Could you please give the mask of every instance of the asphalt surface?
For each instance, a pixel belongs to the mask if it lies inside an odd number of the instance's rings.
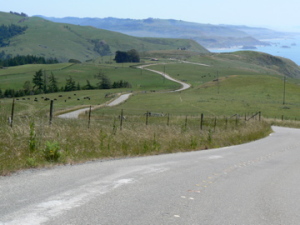
[[[72,166],[61,166],[50,169],[31,170],[20,172],[11,176],[0,178],[0,224],[31,224],[95,224],[116,225],[120,224],[147,225],[159,224],[216,225],[298,225],[300,220],[300,205],[298,199],[300,192],[300,181],[299,177],[300,167],[300,129],[295,129],[274,127],[274,132],[269,137],[253,142],[241,145],[217,149],[146,157],[140,157],[106,161],[98,161]]]
[[[59,115],[58,116],[59,118],[70,119],[74,119],[78,118],[80,114],[85,112],[88,111],[89,111],[89,107],[87,108],[85,108],[76,110],[66,113]]]
[[[124,94],[118,97],[118,98],[111,102],[107,104],[107,106],[112,107],[117,105],[120,104],[128,99],[132,94],[133,93],[126,93],[128,94]]]

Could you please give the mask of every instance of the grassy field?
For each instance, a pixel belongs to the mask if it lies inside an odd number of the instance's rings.
[[[160,59],[161,64],[149,66],[149,68],[165,72],[177,79],[189,83],[193,86],[188,90],[180,92],[167,92],[180,86],[163,78],[164,77],[146,70],[135,69],[132,64],[117,64],[103,65],[95,61],[89,64],[76,64],[42,65],[23,66],[0,70],[1,85],[6,79],[6,85],[0,88],[21,88],[24,81],[30,80],[37,69],[43,69],[47,74],[53,72],[59,79],[60,85],[64,84],[65,79],[71,75],[78,82],[82,85],[88,78],[91,82],[96,82],[94,77],[100,70],[104,73],[113,81],[123,79],[133,84],[131,89],[94,90],[47,94],[25,97],[15,101],[15,115],[12,128],[8,125],[7,118],[11,115],[12,99],[0,99],[0,106],[0,141],[0,174],[4,175],[20,169],[42,167],[60,164],[83,162],[89,160],[138,156],[205,149],[238,144],[258,139],[267,135],[271,132],[270,125],[300,126],[299,119],[299,80],[289,77],[286,82],[285,91],[285,104],[283,104],[283,75],[271,66],[247,63],[225,58],[221,55],[202,56],[186,55],[179,60],[189,60],[195,63],[204,63],[210,66],[182,63],[168,57]],[[67,120],[54,118],[50,127],[49,122],[49,101],[44,101],[46,97],[54,100],[54,110],[56,115],[62,112],[90,106],[98,106],[99,108],[93,111],[90,123],[87,115],[83,114],[78,120]],[[115,107],[100,107],[103,104],[116,98],[118,93],[132,92],[133,96],[124,103]],[[248,121],[248,119],[258,111],[262,112],[263,118],[259,121],[258,116]],[[158,117],[146,117],[146,111],[162,114]],[[124,120],[120,121],[119,116],[123,111]],[[205,115],[202,126],[200,114]],[[32,101],[35,97],[39,101]],[[87,95],[91,100],[86,99]]]
[[[188,54],[184,56],[193,63],[205,63],[207,66],[179,62],[168,57],[160,60],[159,64],[147,68],[165,72],[177,79],[192,84],[192,89],[179,93],[159,93],[160,91],[173,90],[181,86],[166,79],[162,76],[146,70],[136,69],[134,64],[99,64],[101,58],[90,63],[78,64],[32,65],[19,66],[0,70],[0,87],[3,91],[6,87],[20,89],[26,81],[30,81],[37,70],[42,69],[46,75],[54,74],[58,78],[59,86],[64,86],[66,78],[71,77],[83,87],[88,79],[94,86],[98,81],[95,77],[100,71],[109,77],[111,81],[125,80],[131,84],[133,88],[104,90],[82,91],[67,93],[59,93],[36,96],[29,96],[24,99],[20,98],[16,105],[17,113],[22,114],[22,110],[27,115],[31,109],[48,108],[49,102],[43,102],[42,97],[56,100],[54,104],[56,112],[64,110],[92,105],[100,105],[116,97],[115,93],[133,92],[134,94],[126,103],[113,108],[102,108],[94,111],[92,116],[107,114],[118,115],[123,108],[125,114],[141,115],[148,111],[177,115],[198,115],[202,113],[220,116],[229,116],[237,113],[241,115],[249,114],[259,111],[266,117],[295,119],[299,118],[298,112],[299,108],[298,98],[299,94],[299,79],[288,77],[284,88],[283,75],[268,65],[259,65],[236,60],[236,56],[232,55],[227,59],[221,54],[206,56]],[[10,108],[12,99],[1,99],[2,107]],[[34,97],[42,100],[37,102],[33,102]],[[89,95],[91,100],[83,99]],[[57,97],[61,94],[65,97]],[[239,59],[241,54],[237,54]],[[109,98],[104,97],[109,94]]]
[[[99,81],[95,77],[100,72],[109,77],[112,82],[122,80],[129,82],[132,86],[132,90],[136,91],[143,90],[158,90],[175,89],[180,86],[173,82],[163,79],[160,75],[144,70],[137,69],[129,66],[133,64],[126,64],[122,65],[118,64],[114,64],[110,66],[98,64],[56,64],[52,65],[27,65],[7,68],[0,70],[0,89],[4,90],[9,87],[15,89],[22,89],[25,81],[31,81],[35,73],[39,70],[43,70],[45,74],[49,76],[52,74],[58,79],[58,87],[64,87],[67,78],[72,77],[74,81],[82,86],[86,85],[88,79],[94,87]]]
[[[95,116],[103,114],[113,114],[118,115],[123,108],[125,114],[141,115],[148,111],[177,115],[199,115],[202,113],[220,116],[222,115],[227,116],[238,114],[242,116],[259,111],[266,117],[279,118],[283,116],[287,119],[300,119],[299,112],[300,103],[298,97],[300,93],[299,86],[299,79],[291,78],[287,78],[285,84],[285,92],[284,87],[283,75],[268,67],[264,67],[243,62],[237,63],[235,61],[222,59],[222,63],[218,63],[202,55],[196,62],[200,63],[204,63],[211,66],[198,65],[185,63],[171,63],[151,66],[150,68],[160,71],[164,71],[179,80],[192,84],[192,89],[179,93],[166,93],[162,95],[158,93],[143,94],[135,95],[129,100],[126,103],[113,108],[103,108],[98,110],[93,113]]]

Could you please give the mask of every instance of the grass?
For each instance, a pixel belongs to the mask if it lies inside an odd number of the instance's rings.
[[[123,108],[125,115],[143,115],[146,111],[176,115],[199,115],[203,113],[207,115],[217,116],[238,114],[242,116],[256,112],[261,111],[264,117],[279,118],[284,115],[286,119],[300,119],[299,114],[300,106],[298,98],[300,92],[298,84],[286,83],[285,103],[283,106],[283,80],[271,76],[261,75],[243,75],[241,76],[232,76],[220,79],[218,82],[207,82],[180,93],[166,93],[162,95],[158,93],[142,94],[132,96],[126,103],[113,108],[102,108],[93,112],[93,115],[110,114],[118,115]]]
[[[244,143],[267,136],[271,132],[270,125],[283,125],[298,124],[297,119],[300,106],[298,102],[299,90],[299,81],[289,77],[286,84],[286,103],[282,105],[283,89],[282,74],[270,67],[236,61],[237,56],[231,55],[229,59],[221,55],[200,56],[190,55],[189,60],[195,62],[208,64],[210,67],[191,64],[179,63],[173,60],[162,59],[169,64],[151,66],[150,68],[166,72],[177,79],[184,80],[192,85],[191,89],[180,92],[164,92],[178,88],[177,84],[166,80],[161,76],[148,71],[131,68],[132,64],[125,64],[121,65],[113,64],[105,65],[95,61],[90,64],[79,64],[47,65],[46,73],[53,72],[59,79],[60,85],[69,74],[76,80],[83,83],[87,78],[94,82],[93,78],[100,70],[109,76],[111,80],[123,79],[133,84],[132,89],[117,89],[82,91],[39,95],[22,98],[16,101],[13,128],[8,125],[7,119],[10,115],[12,99],[0,99],[0,124],[2,128],[0,132],[0,174],[4,175],[23,169],[44,167],[60,164],[69,164],[83,162],[89,160],[139,156],[196,150],[200,150]],[[49,101],[43,101],[42,97],[56,98],[54,105],[55,113],[88,106],[99,106],[115,97],[119,92],[133,91],[133,96],[124,103],[115,107],[102,107],[92,111],[92,118],[89,129],[87,115],[83,115],[77,120],[66,120],[54,118],[52,126],[49,125]],[[32,77],[31,71],[37,69],[38,65],[12,68],[10,70],[1,70],[1,78],[11,79],[15,76],[25,76],[21,79],[10,80],[7,84],[16,87],[21,86],[23,81]],[[261,111],[264,117],[262,121],[254,120],[244,121],[257,111]],[[146,111],[165,114],[161,117],[149,117],[146,125]],[[122,109],[126,118],[122,124],[118,118]],[[200,113],[204,113],[204,123],[201,131],[200,127]],[[88,95],[91,100],[83,99]],[[105,98],[106,94],[111,94],[109,98]],[[284,114],[284,121],[279,120]],[[239,115],[237,123],[235,115]],[[32,100],[36,97],[38,102]]]
[[[199,118],[189,118],[187,125],[184,117],[172,117],[168,126],[160,120],[155,121],[152,119],[147,126],[141,117],[133,117],[123,122],[122,130],[120,130],[120,122],[118,119],[111,117],[92,119],[90,128],[88,128],[88,121],[83,119],[73,120],[55,119],[50,127],[48,123],[47,117],[39,117],[39,119],[32,117],[16,117],[12,129],[8,124],[3,117],[0,122],[2,128],[0,131],[0,175],[7,175],[15,171],[30,168],[48,167],[57,164],[73,164],[90,160],[150,155],[189,151],[220,147],[248,142],[267,135],[271,132],[270,127],[267,123],[261,121],[253,120],[246,123],[243,121],[236,123],[235,119],[226,122],[220,117],[215,127],[212,119],[207,118],[202,130],[195,124],[199,122]]]
[[[71,76],[75,82],[80,84],[81,87],[87,84],[86,80],[89,80],[91,84],[95,86],[99,81],[95,77],[100,71],[106,75],[112,82],[122,80],[129,82],[132,86],[131,90],[137,91],[158,90],[175,89],[180,86],[173,82],[163,79],[160,75],[144,70],[137,69],[129,66],[133,65],[125,63],[123,64],[113,64],[110,66],[98,64],[65,64],[43,65],[27,65],[7,68],[0,70],[0,89],[4,90],[8,87],[14,89],[22,89],[25,81],[31,81],[34,75],[38,70],[42,69],[45,75],[49,77],[52,73],[58,80],[58,86],[62,87],[66,84],[66,79]]]

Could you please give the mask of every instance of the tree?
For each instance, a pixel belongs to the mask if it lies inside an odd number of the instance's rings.
[[[139,53],[134,49],[132,49],[127,52],[129,57],[129,62],[140,62],[140,58]]]
[[[130,83],[126,81],[121,80],[117,82],[113,82],[112,88],[131,88],[132,87]]]
[[[118,63],[128,62],[128,56],[127,52],[120,51],[116,51],[116,54],[114,60]]]
[[[26,95],[29,95],[32,90],[32,85],[30,81],[25,81],[23,85],[23,89]]]
[[[102,56],[111,55],[111,53],[110,46],[103,40],[101,41],[97,40],[93,40],[94,44],[94,51],[95,51],[101,55]]]
[[[140,58],[139,53],[134,49],[132,49],[126,52],[122,51],[117,51],[114,59],[117,63],[130,62],[140,62]]]
[[[42,91],[44,86],[44,84],[43,73],[41,69],[40,70],[36,72],[33,78],[33,80],[32,80],[34,85],[33,88],[35,88],[40,91]]]
[[[71,76],[67,79],[66,80],[66,84],[64,90],[65,91],[74,91],[77,89],[76,86],[75,80],[74,82]]]
[[[100,70],[99,74],[95,76],[99,81],[97,84],[97,87],[100,89],[111,89],[112,86],[111,83],[110,79],[105,75],[103,71]]]
[[[95,89],[95,87],[91,85],[89,80],[86,80],[87,84],[82,88],[85,90],[90,90]]]
[[[51,71],[51,74],[49,78],[49,81],[48,90],[50,93],[57,92],[58,92],[59,88],[58,89],[58,84],[57,77],[56,79],[54,75]]]

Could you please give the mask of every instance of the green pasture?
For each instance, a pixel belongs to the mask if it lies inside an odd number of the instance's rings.
[[[44,100],[49,99],[54,100],[54,109],[55,115],[65,111],[78,109],[88,107],[91,105],[94,106],[98,106],[109,101],[117,97],[117,93],[120,93],[124,90],[118,89],[111,89],[109,90],[90,90],[69,92],[65,92],[46,94],[35,95],[17,98],[15,98],[15,116],[19,117],[26,116],[33,117],[37,116],[48,117],[50,109],[50,100]],[[2,108],[2,116],[6,117],[10,117],[13,99],[0,99],[0,108]]]
[[[38,70],[42,69],[46,77],[52,74],[58,79],[58,86],[62,87],[66,84],[66,79],[70,77],[82,87],[87,84],[88,79],[94,87],[100,81],[94,77],[100,73],[100,72],[108,77],[112,82],[121,80],[129,82],[132,86],[131,90],[137,91],[152,90],[173,90],[181,86],[165,79],[162,76],[152,72],[131,67],[132,64],[115,64],[109,65],[95,64],[89,63],[91,64],[64,64],[42,65],[27,65],[7,68],[0,70],[0,89],[4,90],[8,88],[18,89],[22,89],[25,81],[31,81],[34,75]]]
[[[186,63],[171,59],[164,58],[148,68],[164,72],[179,80],[192,84],[191,89],[180,92],[168,92],[181,87],[177,83],[167,80],[162,76],[144,69],[135,68],[136,64],[102,64],[100,58],[89,63],[77,64],[35,65],[29,65],[9,68],[0,70],[0,89],[21,87],[26,80],[31,80],[36,70],[43,69],[47,75],[52,73],[58,78],[59,86],[64,86],[66,78],[71,77],[83,87],[88,79],[93,86],[99,81],[94,77],[100,72],[109,77],[111,81],[125,80],[132,84],[132,88],[126,89],[118,89],[83,91],[78,91],[74,93],[59,93],[35,96],[30,96],[30,100],[21,98],[18,102],[19,112],[32,112],[35,108],[48,107],[49,102],[33,102],[34,98],[47,97],[51,99],[56,99],[54,103],[55,111],[70,110],[91,105],[96,106],[117,97],[116,93],[124,93],[133,92],[132,96],[124,103],[115,107],[102,107],[92,112],[95,118],[105,115],[118,116],[123,108],[125,115],[144,115],[147,111],[173,115],[199,115],[203,113],[214,116],[249,115],[261,110],[263,116],[277,118],[283,117],[292,119],[299,118],[299,79],[287,78],[284,92],[283,75],[270,66],[250,63],[239,61],[239,55],[230,55],[227,59],[224,54],[200,55],[191,54],[189,58],[190,62],[206,64],[210,66]],[[2,105],[11,103],[12,99],[1,99]],[[83,99],[89,95],[91,100]],[[57,97],[61,94],[65,97]],[[285,92],[285,99],[282,98]]]
[[[118,115],[123,108],[125,115],[143,115],[148,111],[156,113],[161,113],[175,115],[199,115],[202,113],[212,116],[231,116],[238,113],[241,116],[254,114],[256,112],[261,111],[264,117],[281,118],[283,116],[290,119],[300,118],[299,109],[300,111],[300,90],[298,84],[286,83],[285,100],[285,104],[283,104],[283,92],[284,84],[282,79],[267,75],[243,75],[241,76],[231,76],[215,81],[208,82],[198,86],[195,86],[189,90],[180,92],[158,94],[160,93],[140,94],[134,95],[125,103],[113,108],[102,108],[93,112],[93,115],[113,114]]]

